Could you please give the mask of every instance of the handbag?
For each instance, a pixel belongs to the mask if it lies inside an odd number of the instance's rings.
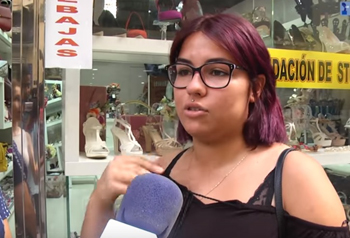
[[[276,213],[278,225],[278,238],[285,238],[286,230],[285,222],[284,217],[283,201],[282,196],[282,177],[283,167],[285,159],[289,152],[293,151],[293,149],[292,148],[288,148],[283,151],[279,157],[276,165],[275,172],[274,182],[275,202]]]
[[[143,38],[147,38],[148,36],[144,26],[144,24],[141,17],[138,13],[133,11],[134,12],[131,12],[126,23],[125,30],[126,28],[127,33],[127,37],[134,38],[142,37]],[[131,18],[133,14],[136,14],[138,17],[141,23],[142,27],[142,29],[132,29],[128,30],[128,29],[130,22]]]
[[[0,29],[6,32],[11,30],[12,26],[11,19],[11,12],[10,8],[6,7],[0,6]]]

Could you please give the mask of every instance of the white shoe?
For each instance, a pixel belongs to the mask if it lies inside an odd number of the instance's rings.
[[[346,128],[350,128],[350,118],[349,118],[346,123],[344,127]]]
[[[85,137],[85,149],[86,157],[91,158],[105,158],[108,156],[109,152],[105,141],[102,141],[100,137],[100,131],[102,128],[102,126],[96,117],[90,117],[84,122],[83,127],[83,133]]]
[[[132,133],[131,126],[129,123],[122,119],[116,119],[115,124],[119,122],[121,126],[125,128],[126,129],[122,129],[120,128],[115,126],[111,128],[111,131],[113,135],[114,143],[114,148],[115,154],[118,154],[118,138],[120,142],[120,148],[122,156],[123,155],[141,155],[143,154],[143,150],[141,146],[137,141],[133,135]]]

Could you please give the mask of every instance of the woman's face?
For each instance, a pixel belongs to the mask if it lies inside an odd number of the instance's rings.
[[[227,87],[219,89],[208,88],[202,81],[198,72],[194,74],[193,78],[188,84],[186,89],[174,89],[174,93],[177,113],[181,122],[186,130],[192,137],[197,138],[213,140],[227,136],[242,135],[243,126],[248,116],[248,103],[253,100],[250,90],[248,74],[243,70],[235,69],[232,74],[231,80]],[[177,62],[185,62],[189,63],[194,67],[199,67],[206,63],[216,59],[235,64],[235,61],[229,53],[202,33],[198,32],[188,37],[182,47]],[[196,111],[187,107],[198,107],[204,110]]]

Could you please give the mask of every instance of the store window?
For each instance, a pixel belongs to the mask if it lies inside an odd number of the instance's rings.
[[[184,148],[176,140],[177,121],[173,99],[172,88],[168,81],[165,67],[168,63],[169,52],[174,36],[184,22],[205,14],[215,14],[224,13],[241,15],[253,24],[269,49],[274,70],[277,80],[277,91],[283,110],[289,145],[310,155],[320,162],[324,167],[339,195],[350,220],[349,204],[350,192],[348,187],[350,171],[349,159],[350,151],[350,127],[349,64],[350,42],[349,17],[343,15],[344,11],[338,1],[292,1],[288,0],[272,1],[236,0],[214,1],[205,0],[193,1],[165,0],[127,0],[109,1],[95,0],[93,16],[93,70],[80,70],[80,77],[70,80],[62,90],[63,96],[69,100],[70,114],[64,120],[76,129],[64,131],[65,137],[79,138],[78,146],[65,146],[65,171],[71,183],[69,203],[83,202],[84,206],[70,206],[70,232],[79,234],[86,204],[95,182],[115,155],[124,154],[141,154],[152,160],[170,151],[179,151]],[[79,101],[75,100],[74,91],[69,87],[75,87],[80,90]],[[81,180],[91,184],[81,185]]]
[[[14,176],[13,170],[14,166],[14,162],[12,142],[12,127],[13,121],[16,123],[11,109],[14,101],[17,106],[20,100],[17,98],[13,100],[13,96],[11,84],[12,79],[11,77],[11,73],[13,69],[11,57],[12,57],[12,53],[11,14],[12,16],[11,7],[11,1],[2,1],[0,5],[0,208],[0,237],[4,237],[4,230],[7,230],[5,236],[14,235],[15,222],[14,215],[14,189],[18,184]]]

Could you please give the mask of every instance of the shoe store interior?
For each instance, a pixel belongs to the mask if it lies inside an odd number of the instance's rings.
[[[253,24],[269,49],[277,81],[277,92],[282,105],[289,145],[312,156],[321,163],[335,187],[342,202],[348,219],[350,219],[350,187],[345,185],[350,182],[350,80],[349,72],[350,58],[345,56],[350,53],[350,17],[342,13],[341,1],[335,0],[281,0],[277,1],[261,0],[101,0],[94,0],[92,23],[93,53],[93,69],[79,69],[77,73],[57,68],[45,69],[44,92],[45,145],[47,238],[79,237],[87,203],[99,177],[107,165],[117,154],[142,155],[152,160],[169,152],[180,151],[189,146],[178,143],[176,138],[177,120],[172,87],[168,80],[166,67],[169,62],[169,51],[174,37],[184,20],[190,20],[204,14],[215,14],[224,13],[241,15]],[[12,54],[12,28],[0,22],[0,98],[2,106],[0,110],[0,185],[10,213],[8,218],[12,234],[16,233],[13,211],[14,192],[12,140],[19,146],[29,149],[22,153],[29,165],[35,154],[33,142],[23,135],[34,133],[30,120],[33,111],[29,96],[23,107],[28,116],[27,125],[23,125],[15,119],[20,107],[24,89],[34,92],[39,85],[33,85],[30,65],[22,68],[22,77],[28,76],[28,84],[17,85],[11,82],[11,72],[16,62]],[[28,175],[28,185],[31,197],[35,197],[39,192],[34,181]],[[12,0],[1,0],[0,17],[6,10]]]

